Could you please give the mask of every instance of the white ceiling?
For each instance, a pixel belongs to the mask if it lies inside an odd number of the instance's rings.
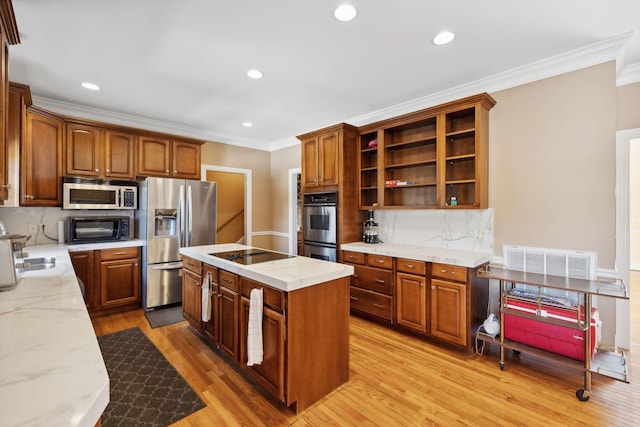
[[[609,60],[617,60],[618,82],[640,81],[640,0],[547,0],[525,1],[503,0],[395,0],[12,0],[22,43],[10,48],[10,80],[29,85],[36,105],[67,114],[266,150],[278,149],[297,141],[294,136],[343,121],[359,125],[480,92],[500,89]],[[346,2],[356,6],[359,14],[352,23],[340,23],[332,17],[334,7]],[[434,46],[430,39],[444,28],[458,35],[449,46]],[[259,81],[247,78],[246,70],[258,67],[266,76]],[[103,88],[97,93],[79,87],[81,81],[92,81]],[[247,120],[255,125],[249,129],[241,125]]]

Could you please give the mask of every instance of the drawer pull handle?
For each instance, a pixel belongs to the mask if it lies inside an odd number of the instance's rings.
[[[440,272],[443,273],[452,274],[453,272],[448,271],[444,269],[441,269]]]
[[[360,277],[356,274],[353,274],[352,277],[356,278]]]
[[[123,251],[125,252],[116,252],[112,254],[114,255],[125,255],[129,252]]]
[[[381,259],[376,259],[375,262],[378,263],[384,263],[385,261]]]
[[[231,284],[233,282],[229,279],[224,278],[222,281],[225,283]]]
[[[374,307],[379,308],[381,309],[385,307],[384,305],[380,304],[378,304],[374,303],[374,305],[373,303]]]
[[[352,260],[356,260],[357,258],[358,257],[354,256],[350,255],[352,256],[347,257]]]
[[[412,264],[406,264],[406,268],[413,269],[416,267]]]
[[[373,280],[377,283],[385,284],[386,283],[385,280],[379,279],[375,279]]]
[[[350,296],[350,299],[354,301],[358,301],[358,298],[353,296]]]

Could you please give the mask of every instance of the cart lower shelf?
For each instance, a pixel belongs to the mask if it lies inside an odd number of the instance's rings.
[[[594,373],[629,383],[629,377],[628,368],[624,351],[615,349],[610,350],[599,347],[591,359],[590,370],[586,370],[583,362],[559,355],[524,344],[506,339],[501,343],[500,339],[500,335],[494,336],[488,334],[478,329],[476,336],[476,353],[482,355],[485,343],[492,343],[515,352],[528,354],[572,368],[587,375]],[[588,401],[591,391],[584,388],[576,390],[576,397],[582,401]],[[499,365],[500,369],[504,371],[505,365],[504,360],[500,360]]]

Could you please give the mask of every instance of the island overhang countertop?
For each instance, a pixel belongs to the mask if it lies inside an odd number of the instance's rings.
[[[179,253],[205,263],[265,284],[280,290],[288,292],[329,281],[353,275],[354,270],[352,266],[299,256],[256,264],[246,265],[211,255],[213,253],[250,249],[255,247],[236,244],[220,244],[181,248]]]

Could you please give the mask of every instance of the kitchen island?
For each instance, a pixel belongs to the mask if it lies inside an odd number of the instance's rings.
[[[297,256],[246,265],[236,261],[213,255],[222,252],[251,250],[247,245],[224,244],[184,248],[180,250],[183,255],[183,306],[184,316],[203,338],[260,385],[262,389],[298,413],[347,381],[349,377],[349,282],[354,267],[346,265]],[[247,366],[247,333],[249,322],[250,295],[253,289],[263,289],[263,309],[262,328],[264,357],[260,364]],[[210,319],[202,321],[202,282],[211,280]]]

